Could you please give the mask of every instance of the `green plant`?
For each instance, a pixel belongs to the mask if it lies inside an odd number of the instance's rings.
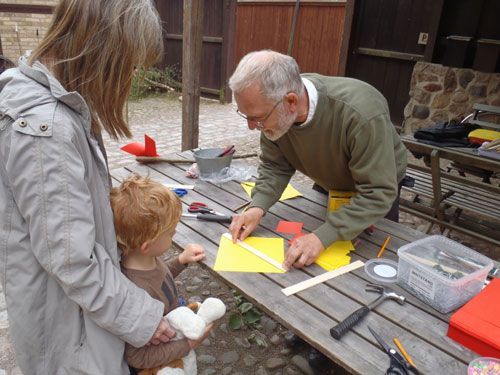
[[[256,328],[261,318],[262,314],[253,304],[245,300],[240,294],[233,290],[234,299],[236,306],[236,312],[232,313],[229,318],[229,327],[234,330],[238,330],[246,326],[252,328]]]
[[[264,334],[257,330],[254,330],[253,333],[248,336],[248,340],[249,342],[253,342],[257,344],[257,346],[265,348],[269,347],[268,346],[268,345],[265,334]]]
[[[264,348],[268,347],[265,334],[262,333],[258,330],[261,329],[260,321],[262,314],[253,304],[245,300],[239,293],[234,290],[232,290],[236,307],[236,312],[232,313],[229,318],[229,327],[233,330],[238,330],[244,328],[244,327],[252,329],[252,333],[247,338],[248,342],[254,343],[258,346]]]
[[[145,97],[153,93],[175,91],[181,91],[181,84],[176,79],[178,72],[174,67],[167,67],[163,69],[153,68],[147,70],[143,69],[138,69],[133,77],[130,97],[133,99],[137,99]]]

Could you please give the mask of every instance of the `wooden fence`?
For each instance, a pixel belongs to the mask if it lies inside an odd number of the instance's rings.
[[[294,33],[292,29],[295,1],[238,1],[236,24],[235,56],[236,64],[247,52],[267,48],[276,50],[283,53],[287,53],[290,36],[294,34],[291,55],[297,60],[302,72],[315,72],[327,75],[337,75],[339,71],[339,63],[345,12],[345,2],[331,1],[301,1]]]

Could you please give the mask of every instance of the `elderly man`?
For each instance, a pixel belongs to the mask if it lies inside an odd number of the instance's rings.
[[[260,146],[262,154],[258,177],[249,208],[242,214],[235,216],[230,226],[233,240],[246,238],[256,227],[267,210],[278,200],[296,169],[309,177],[325,191],[332,190],[355,191],[351,201],[335,211],[328,213],[325,223],[309,234],[299,238],[288,249],[284,263],[285,268],[298,268],[312,264],[324,249],[335,241],[352,239],[389,212],[389,218],[398,221],[398,185],[404,178],[406,166],[406,151],[390,120],[388,105],[381,93],[365,82],[345,77],[328,77],[315,74],[301,74],[296,61],[291,57],[269,50],[251,52],[242,58],[229,82],[238,106],[237,112],[248,121],[248,128],[261,130]]]

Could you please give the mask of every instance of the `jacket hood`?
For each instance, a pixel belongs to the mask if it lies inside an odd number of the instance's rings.
[[[18,67],[6,70],[0,77],[0,117],[6,115],[15,120],[20,117],[23,117],[30,113],[31,109],[45,105],[55,105],[57,101],[60,101],[81,115],[89,122],[90,118],[90,113],[87,105],[81,95],[76,92],[68,92],[62,86],[43,64],[37,61],[30,66],[24,56],[19,59]]]

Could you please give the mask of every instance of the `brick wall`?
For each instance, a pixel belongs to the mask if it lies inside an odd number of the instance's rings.
[[[471,113],[473,104],[477,103],[500,106],[500,73],[484,73],[469,69],[453,68],[441,65],[424,62],[418,62],[414,68],[411,81],[410,92],[410,100],[404,111],[405,118],[404,127],[405,133],[411,133],[418,129],[432,125],[440,121],[448,121],[454,119],[459,119]]]
[[[17,12],[11,12],[1,11],[3,7],[10,5],[37,6],[55,6],[59,0],[0,0],[0,35],[3,55],[16,62],[20,55],[24,54],[28,51],[33,50],[45,34],[51,19],[51,14],[44,14]]]

